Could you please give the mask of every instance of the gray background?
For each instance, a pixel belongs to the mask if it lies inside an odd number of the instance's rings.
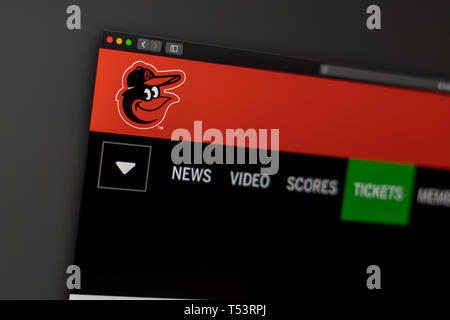
[[[23,1],[0,1],[0,16],[1,113],[0,122],[1,151],[0,160],[0,298],[25,298],[48,299],[65,298],[65,268],[72,262],[80,202],[87,145],[90,107],[93,90],[97,51],[103,29],[132,32],[262,51],[302,58],[320,59],[325,61],[450,78],[450,1],[366,1],[360,0],[268,1],[262,0],[240,1],[167,1]],[[368,31],[365,27],[365,8],[370,4],[379,4],[382,9],[382,31]],[[66,27],[66,7],[70,4],[79,4],[82,10],[82,31],[68,31]]]

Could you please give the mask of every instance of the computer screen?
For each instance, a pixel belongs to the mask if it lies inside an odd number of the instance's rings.
[[[89,143],[75,261],[83,273],[83,288],[72,290],[71,298],[95,296],[194,299],[229,299],[250,298],[273,299],[334,295],[347,296],[369,295],[366,280],[373,268],[383,269],[383,294],[395,297],[449,296],[450,283],[446,273],[450,266],[445,257],[450,239],[447,229],[450,225],[450,97],[448,83],[407,75],[337,66],[320,61],[309,61],[149,36],[105,31],[99,49],[89,135]]]

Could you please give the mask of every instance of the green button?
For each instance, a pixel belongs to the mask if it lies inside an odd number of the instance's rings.
[[[410,216],[410,208],[412,201],[412,196],[415,173],[415,167],[410,165],[406,165],[366,161],[350,159],[348,164],[341,215],[341,220],[368,223],[384,224],[405,226],[409,224]]]

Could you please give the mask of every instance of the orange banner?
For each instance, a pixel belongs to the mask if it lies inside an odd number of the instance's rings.
[[[170,139],[173,130],[184,127],[192,132],[194,120],[201,120],[203,129],[216,128],[224,132],[228,128],[280,129],[280,151],[328,156],[398,162],[431,167],[450,168],[450,95],[414,90],[256,69],[104,49],[100,48],[96,79],[90,131]]]

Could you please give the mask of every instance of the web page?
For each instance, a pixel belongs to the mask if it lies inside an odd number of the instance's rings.
[[[320,73],[321,63],[144,36],[105,32],[99,50],[89,136],[89,142],[75,262],[82,269],[82,289],[72,291],[72,298],[82,295],[120,297],[237,299],[242,298],[296,298],[306,295],[369,295],[364,277],[369,266],[376,265],[383,270],[383,294],[410,296],[448,296],[450,285],[446,272],[450,266],[446,259],[450,221],[450,94],[442,92],[329,77]]]

